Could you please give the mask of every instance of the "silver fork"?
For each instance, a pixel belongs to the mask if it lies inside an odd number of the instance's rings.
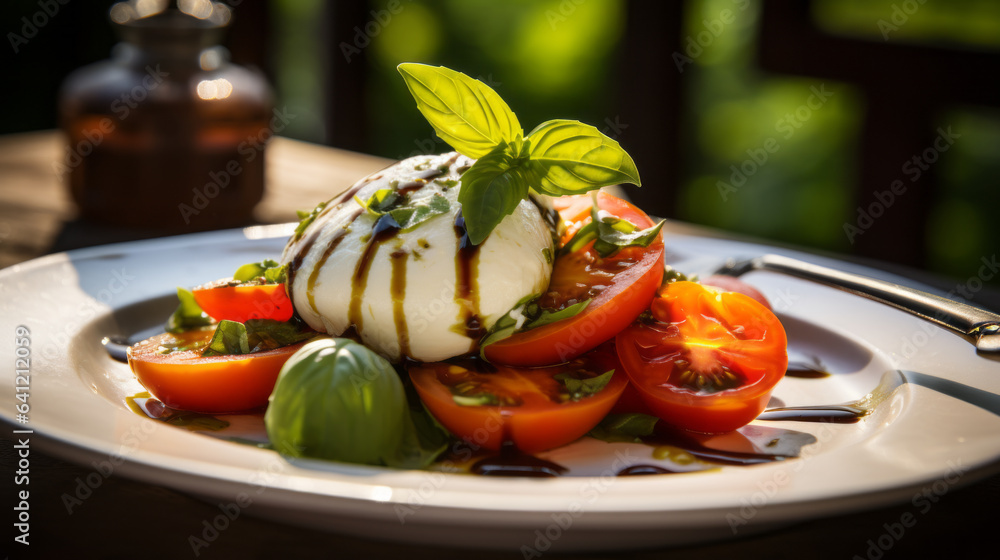
[[[736,277],[755,270],[763,270],[781,273],[820,283],[891,306],[954,331],[971,343],[981,352],[1000,352],[1000,315],[977,307],[890,282],[838,270],[779,255],[767,254],[762,256],[744,260],[731,259],[714,273]]]

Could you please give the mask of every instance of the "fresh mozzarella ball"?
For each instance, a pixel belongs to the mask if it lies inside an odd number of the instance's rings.
[[[464,230],[457,199],[461,184],[461,175],[474,161],[454,153],[437,156],[419,156],[405,160],[360,181],[326,205],[313,222],[288,242],[281,261],[289,264],[288,290],[296,310],[313,329],[339,336],[353,328],[364,344],[394,361],[404,357],[426,362],[439,361],[475,350],[480,336],[524,297],[544,292],[550,280],[554,250],[552,229],[539,203],[525,200],[499,224],[481,245],[462,248]],[[361,205],[385,188],[407,197],[407,206],[427,205],[441,210],[446,199],[448,210],[404,230],[396,229],[388,218],[369,212]]]

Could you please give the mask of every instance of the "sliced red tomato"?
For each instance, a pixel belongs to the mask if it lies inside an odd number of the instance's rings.
[[[208,315],[217,320],[226,320],[245,322],[250,319],[272,319],[285,322],[291,318],[294,310],[291,302],[287,295],[284,284],[242,285],[230,286],[230,279],[225,279],[195,288],[192,292],[197,303]]]
[[[202,357],[201,353],[212,337],[214,328],[174,334],[166,333],[144,340],[129,348],[127,354],[129,365],[139,381],[152,395],[171,408],[210,413],[223,413],[243,411],[266,406],[281,367],[305,342],[253,354]]]
[[[451,432],[475,446],[498,451],[506,441],[525,453],[537,452],[571,443],[586,434],[609,412],[627,385],[627,377],[621,369],[612,347],[603,347],[564,364],[540,368],[520,368],[489,364],[479,360],[461,365],[442,362],[410,365],[408,372],[421,399],[433,416]],[[569,383],[556,377],[563,375],[583,381],[613,371],[605,386],[594,394],[573,396]]]
[[[787,338],[781,323],[771,311],[750,297],[691,282],[682,281],[666,284],[651,305],[653,319],[637,321],[617,336],[616,345],[620,359],[633,385],[647,406],[663,421],[688,430],[711,433],[730,431],[749,423],[765,408],[773,388],[784,375],[787,364]]]
[[[755,287],[735,277],[723,275],[712,275],[700,280],[702,284],[719,288],[725,291],[736,292],[749,296],[769,309],[773,309],[767,298]]]
[[[610,257],[600,257],[591,243],[576,251],[556,258],[548,290],[539,301],[541,308],[559,310],[588,299],[592,300],[583,311],[572,317],[517,334],[487,346],[483,352],[491,362],[524,367],[557,364],[576,357],[611,339],[648,307],[661,282],[664,270],[664,247],[661,235],[646,247],[626,247]],[[628,202],[601,191],[597,197],[599,209],[630,222],[642,230],[656,225],[646,214]],[[564,197],[558,203],[562,218],[570,223],[564,242],[577,230],[590,221],[590,196]]]

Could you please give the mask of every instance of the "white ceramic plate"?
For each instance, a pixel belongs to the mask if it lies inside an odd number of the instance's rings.
[[[95,473],[127,476],[193,493],[257,516],[380,539],[527,550],[596,550],[684,543],[742,535],[783,524],[911,499],[917,491],[967,483],[996,471],[1000,451],[1000,362],[978,355],[966,341],[891,308],[821,286],[768,273],[754,273],[746,278],[768,295],[788,329],[792,353],[818,356],[833,375],[823,379],[784,379],[773,394],[787,405],[830,404],[858,399],[877,387],[884,375],[905,380],[870,416],[855,424],[815,424],[796,422],[754,422],[739,444],[764,452],[770,435],[780,434],[793,441],[809,440],[798,459],[674,475],[615,477],[628,463],[654,464],[648,445],[584,441],[544,455],[579,475],[547,479],[514,479],[387,469],[311,461],[290,462],[271,451],[209,437],[139,416],[128,409],[123,399],[141,390],[126,366],[109,358],[99,342],[107,334],[130,334],[161,324],[174,305],[174,289],[229,275],[241,263],[279,255],[288,232],[287,226],[207,233],[94,248],[46,257],[0,271],[0,330],[8,340],[0,344],[4,378],[0,416],[16,429],[33,429],[32,439],[48,451],[95,468]],[[773,248],[691,237],[672,237],[667,260],[682,272],[706,271],[726,257],[775,252]],[[30,329],[30,379],[28,423],[16,421],[15,330],[20,324]],[[777,251],[823,264],[884,277],[881,273],[785,251]],[[252,419],[236,420],[229,434],[260,432]]]

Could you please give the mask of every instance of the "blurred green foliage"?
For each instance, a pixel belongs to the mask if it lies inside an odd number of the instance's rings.
[[[423,121],[395,68],[400,62],[418,62],[447,66],[482,80],[496,90],[513,109],[527,132],[542,122],[553,118],[570,118],[599,124],[606,115],[612,60],[625,21],[622,0],[589,0],[578,4],[567,0],[511,0],[503,2],[488,0],[427,0],[406,4],[373,40],[370,60],[374,74],[370,90],[370,119],[374,126],[371,136],[379,142],[372,149],[381,155],[398,158],[424,153],[446,151],[446,146],[435,139],[429,126]]]
[[[850,85],[827,80],[777,76],[760,72],[754,62],[759,3],[728,0],[688,0],[682,38],[696,40],[726,8],[734,12],[734,20],[703,46],[685,70],[686,104],[681,132],[684,166],[678,212],[683,220],[773,240],[833,251],[851,251],[842,225],[854,219],[857,146],[864,102],[863,94]],[[371,152],[394,158],[447,150],[420,116],[394,67],[404,61],[445,65],[481,79],[499,91],[528,130],[548,118],[572,118],[598,125],[615,112],[612,96],[615,87],[642,87],[641,75],[625,86],[612,82],[617,47],[624,38],[625,4],[623,0],[425,0],[405,3],[373,39],[367,59],[374,77],[368,88]],[[1000,111],[955,106],[940,118],[964,136],[939,161],[941,187],[929,225],[929,259],[932,270],[959,278],[976,276],[982,257],[990,258],[1000,247],[1000,236],[990,211],[1000,206],[996,177],[1000,176]],[[817,0],[813,5],[815,20],[826,31],[876,41],[884,40],[878,21],[906,16],[906,23],[890,31],[892,40],[988,48],[1000,47],[1000,3],[992,0],[925,1],[915,0]],[[295,89],[293,82],[316,86],[304,60],[290,65],[286,91]],[[276,1],[282,11],[307,19],[290,0]],[[379,0],[369,3],[374,10],[387,5]],[[816,91],[829,92],[820,103]],[[754,162],[765,152],[767,164]],[[302,102],[319,102],[306,94]],[[734,168],[747,175],[743,183]]]

